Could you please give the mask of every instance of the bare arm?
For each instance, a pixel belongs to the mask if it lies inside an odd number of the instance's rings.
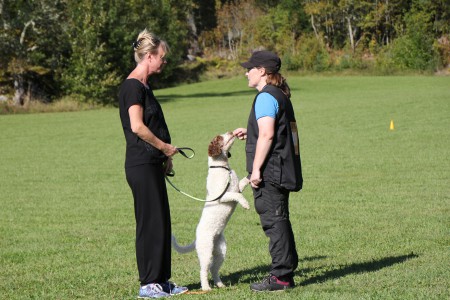
[[[154,147],[158,149],[164,153],[168,158],[174,155],[178,152],[176,148],[170,144],[164,142],[154,135],[147,127],[143,122],[143,110],[142,106],[138,105],[132,105],[128,111],[130,117],[131,129],[137,136]]]
[[[257,120],[259,129],[259,133],[255,153],[255,157],[253,163],[253,167],[252,174],[250,180],[252,187],[256,188],[262,180],[261,177],[260,170],[263,164],[266,159],[271,147],[273,140],[275,129],[275,120],[271,117],[263,117]]]

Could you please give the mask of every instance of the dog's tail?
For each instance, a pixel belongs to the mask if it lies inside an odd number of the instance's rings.
[[[195,250],[195,240],[190,244],[186,246],[181,246],[178,244],[176,239],[175,236],[172,235],[172,245],[175,250],[179,253],[183,253],[182,254],[190,252],[194,250]]]

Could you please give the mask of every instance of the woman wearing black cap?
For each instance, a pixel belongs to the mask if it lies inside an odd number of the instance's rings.
[[[270,274],[260,282],[251,284],[251,289],[255,291],[273,291],[294,288],[294,272],[298,265],[298,257],[293,233],[289,217],[289,195],[291,191],[300,191],[303,181],[302,177],[297,127],[293,109],[290,99],[290,90],[285,80],[279,72],[281,65],[281,60],[275,53],[268,51],[258,51],[253,53],[249,61],[240,64],[247,69],[248,86],[258,90],[249,116],[247,128],[237,128],[233,133],[240,139],[246,139],[246,163],[255,202],[255,208],[260,217],[262,228],[270,240],[269,249],[272,259]]]

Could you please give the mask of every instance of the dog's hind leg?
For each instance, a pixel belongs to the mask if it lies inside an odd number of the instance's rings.
[[[213,262],[211,266],[211,272],[215,285],[220,288],[225,287],[225,285],[223,284],[219,275],[219,270],[221,267],[224,261],[226,253],[226,241],[224,236],[222,232],[218,237],[215,243],[213,255]]]
[[[213,258],[213,241],[212,237],[205,238],[200,236],[197,240],[196,247],[198,257],[200,266],[200,278],[201,286],[203,291],[207,291],[211,290],[211,288],[208,281],[208,277],[209,271],[211,267]]]

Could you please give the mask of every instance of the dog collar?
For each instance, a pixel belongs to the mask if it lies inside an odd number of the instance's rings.
[[[230,171],[230,169],[228,167],[224,166],[211,166],[208,168],[222,168],[227,170]]]

